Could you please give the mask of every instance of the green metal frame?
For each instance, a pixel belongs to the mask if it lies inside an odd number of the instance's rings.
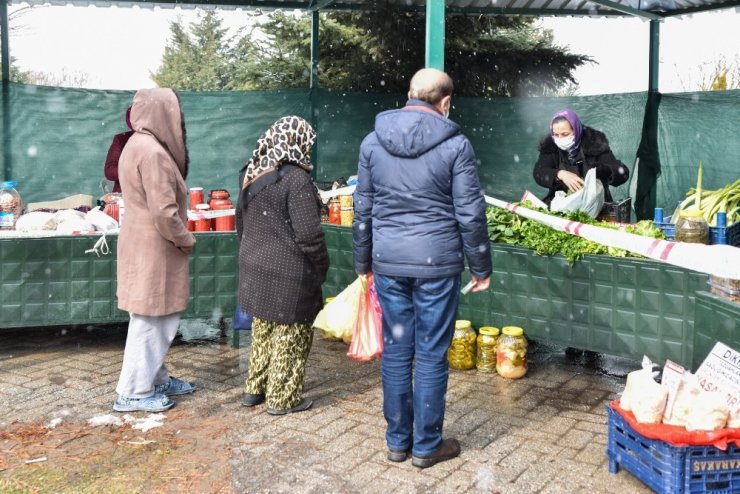
[[[426,67],[435,68],[444,71],[445,20],[445,0],[426,0],[426,20],[425,43],[425,63]]]

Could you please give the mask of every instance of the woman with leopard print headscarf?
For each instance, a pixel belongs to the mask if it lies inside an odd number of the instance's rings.
[[[313,404],[302,396],[305,366],[313,338],[312,323],[322,306],[322,286],[329,266],[328,254],[320,221],[320,203],[309,173],[313,168],[309,157],[316,138],[315,130],[303,119],[294,115],[279,119],[260,137],[251,158],[242,169],[239,178],[241,189],[237,210],[237,230],[240,241],[239,263],[240,269],[239,302],[243,310],[253,317],[249,373],[242,400],[243,406],[255,406],[266,401],[268,414],[279,415],[306,410]]]

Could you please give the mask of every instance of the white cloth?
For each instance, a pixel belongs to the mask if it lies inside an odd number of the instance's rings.
[[[180,319],[180,313],[163,316],[147,316],[132,314],[130,319],[121,373],[116,390],[119,396],[127,398],[144,398],[153,395],[155,385],[168,383],[169,375],[164,360],[178,330]]]

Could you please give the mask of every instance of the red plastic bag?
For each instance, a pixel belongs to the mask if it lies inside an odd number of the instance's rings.
[[[379,358],[383,348],[382,325],[382,314],[372,275],[368,275],[364,284],[357,317],[352,336],[352,340],[347,355],[351,358],[364,362]]]
[[[682,426],[676,426],[664,424],[649,424],[637,422],[632,412],[623,410],[619,404],[619,400],[610,402],[611,407],[621,415],[624,419],[636,432],[649,439],[660,440],[677,447],[690,446],[705,446],[712,445],[721,450],[726,451],[728,443],[734,443],[740,447],[740,429],[731,429],[725,428],[712,431],[688,431]]]

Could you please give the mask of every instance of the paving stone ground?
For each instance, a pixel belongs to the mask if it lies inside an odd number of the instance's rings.
[[[199,420],[222,421],[229,468],[224,468],[218,492],[383,492],[600,493],[638,493],[651,491],[628,472],[608,473],[606,452],[607,428],[605,404],[617,397],[623,386],[625,373],[638,367],[636,362],[604,356],[569,360],[560,349],[534,344],[530,349],[530,370],[525,379],[511,380],[475,371],[451,371],[448,391],[445,436],[459,438],[463,449],[461,457],[421,471],[407,462],[397,464],[386,461],[379,362],[359,363],[346,357],[346,344],[324,341],[317,333],[307,367],[305,395],[315,402],[310,411],[279,417],[267,415],[263,407],[247,408],[240,406],[241,388],[248,369],[249,332],[242,332],[240,349],[232,349],[228,335],[208,341],[175,341],[167,360],[172,374],[197,382],[198,392],[179,399],[175,410],[192,415],[188,422],[198,435]],[[125,326],[76,328],[43,328],[0,330],[0,432],[30,421],[48,423],[56,417],[85,419],[110,413],[125,342]],[[205,433],[201,444],[216,440]],[[210,492],[202,484],[194,492]]]

